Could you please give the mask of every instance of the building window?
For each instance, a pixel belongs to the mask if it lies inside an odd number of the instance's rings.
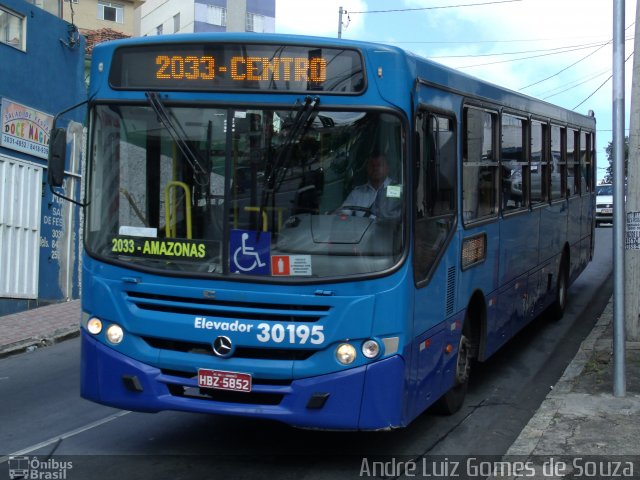
[[[4,43],[21,50],[25,51],[26,49],[24,26],[24,17],[12,13],[4,9],[0,8],[0,42]]]
[[[208,5],[207,10],[206,23],[214,25],[223,26],[227,25],[227,9],[219,6]]]
[[[180,13],[178,13],[173,17],[174,29],[174,33],[175,33],[179,32],[180,28]]]
[[[163,25],[161,24],[156,27],[156,35],[162,35],[163,33]]]
[[[263,33],[265,28],[265,17],[261,15],[251,13],[247,13],[246,18],[246,31],[250,32],[254,32]]]
[[[113,3],[109,2],[98,2],[98,19],[102,20],[111,21],[122,24],[125,21],[123,20],[124,14],[124,9],[123,5]]]

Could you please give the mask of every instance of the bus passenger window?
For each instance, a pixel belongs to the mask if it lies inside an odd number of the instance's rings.
[[[569,196],[580,195],[580,166],[577,147],[578,133],[574,130],[568,130],[567,133],[566,159],[567,165],[567,189]]]
[[[564,198],[564,178],[565,164],[562,155],[562,139],[564,131],[561,127],[552,124],[551,129],[551,138],[550,177],[551,188],[550,186],[551,201]]]
[[[466,108],[464,114],[465,136],[463,144],[463,214],[465,223],[473,221],[497,214],[498,208],[498,163],[495,151],[496,114],[477,108]]]
[[[529,171],[524,149],[526,130],[526,121],[522,119],[507,115],[503,115],[502,122],[501,160],[502,204],[504,210],[511,210],[528,207],[527,193],[529,178]]]
[[[591,142],[591,134],[584,132],[580,132],[580,161],[581,183],[581,190],[582,194],[591,192],[593,188],[591,172],[592,171],[591,148],[590,150]]]
[[[544,134],[546,127],[539,122],[533,121],[531,124],[531,134],[530,157],[531,164],[530,171],[531,204],[534,206],[547,200],[547,188],[546,183],[548,167],[545,154]]]

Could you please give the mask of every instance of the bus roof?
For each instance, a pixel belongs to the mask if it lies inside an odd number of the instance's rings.
[[[398,55],[409,71],[415,72],[418,82],[425,85],[440,88],[477,102],[495,103],[517,111],[528,112],[537,116],[589,128],[595,128],[595,119],[592,113],[584,115],[472,76],[423,57],[399,47],[376,43],[355,40],[284,34],[264,34],[233,32],[216,32],[214,33],[192,33],[130,38],[110,41],[96,45],[93,52],[94,57],[110,58],[117,47],[167,44],[208,43],[234,43],[315,46],[331,48],[348,48],[360,50],[365,54],[365,58],[371,59],[382,53]]]

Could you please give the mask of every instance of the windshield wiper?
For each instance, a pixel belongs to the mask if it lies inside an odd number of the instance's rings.
[[[207,173],[202,165],[202,161],[189,145],[185,139],[186,135],[180,124],[173,121],[169,113],[163,103],[158,94],[154,92],[145,92],[146,97],[161,123],[163,124],[171,137],[194,172],[194,180],[200,185],[206,185],[209,180]],[[204,179],[203,184],[198,180]]]
[[[275,196],[286,176],[286,172],[291,160],[292,144],[307,130],[314,120],[320,100],[318,97],[314,97],[306,96],[304,103],[297,112],[289,131],[274,161],[269,174],[266,178],[263,186],[262,199],[259,210],[258,218],[262,218],[263,213],[265,209],[270,196]]]

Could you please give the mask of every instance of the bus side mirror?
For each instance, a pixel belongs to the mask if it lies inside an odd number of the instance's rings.
[[[51,187],[58,187],[62,186],[64,178],[64,171],[66,155],[66,128],[54,128],[51,133],[49,145],[48,166],[48,182]]]

